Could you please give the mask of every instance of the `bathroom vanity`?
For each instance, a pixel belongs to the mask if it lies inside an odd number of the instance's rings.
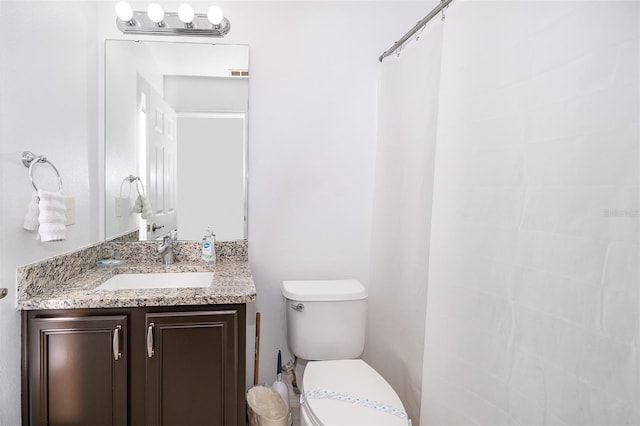
[[[192,425],[204,424],[237,425],[244,421],[245,363],[245,305],[229,305],[65,310],[23,311],[24,406],[25,425],[65,424],[72,419],[72,424],[101,425]]]
[[[104,233],[108,241],[18,269],[18,307],[22,312],[22,425],[132,425],[214,425],[229,426],[245,424],[246,304],[255,301],[256,291],[248,264],[247,247],[248,45],[111,40],[105,41],[105,146]],[[212,224],[217,235],[215,266],[201,262],[200,237]],[[208,283],[177,283],[189,274],[209,273]],[[113,269],[95,267],[101,259],[125,260]],[[190,241],[166,241],[169,230]],[[134,285],[104,287],[122,277]],[[207,197],[199,189],[203,183],[203,170],[207,170]],[[144,217],[142,205],[153,206],[153,218]],[[244,71],[229,76],[229,70]],[[165,241],[159,247],[157,237]]]
[[[189,242],[177,243],[177,262],[169,268],[159,263],[146,262],[140,258],[153,243],[105,243],[18,269],[19,291],[18,306],[22,311],[22,399],[23,425],[76,424],[107,425],[237,425],[245,423],[246,304],[255,301],[255,289],[246,258],[234,248],[228,250],[221,244],[220,260],[213,267],[194,260],[198,245]],[[163,271],[175,273],[186,272],[213,272],[212,283],[206,287],[166,288],[135,288],[112,290],[99,290],[100,284],[119,274],[152,276]],[[131,251],[128,266],[114,270],[87,267],[96,259],[124,248]],[[61,265],[72,265],[73,271],[68,271]]]

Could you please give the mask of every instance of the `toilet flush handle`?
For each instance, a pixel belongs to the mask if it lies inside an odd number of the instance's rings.
[[[296,304],[291,304],[291,308],[296,311],[301,312],[304,310],[304,304],[300,303]]]

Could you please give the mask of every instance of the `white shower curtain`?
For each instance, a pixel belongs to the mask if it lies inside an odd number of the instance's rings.
[[[429,287],[420,425],[640,425],[640,217],[639,213],[640,156],[640,4],[636,1],[606,1],[457,1],[448,12],[443,46],[429,272]]]
[[[414,424],[418,424],[420,412],[425,316],[435,149],[442,36],[442,24],[435,20],[423,32],[420,39],[405,46],[400,57],[392,56],[384,60],[379,91],[378,139],[374,196],[368,330],[364,359],[374,366],[395,388]]]

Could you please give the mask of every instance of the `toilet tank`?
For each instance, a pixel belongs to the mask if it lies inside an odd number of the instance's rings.
[[[363,353],[365,339],[366,311],[367,291],[358,280],[314,280],[310,281],[283,281],[282,292],[285,299],[286,307],[287,338],[290,349],[297,357],[308,360],[327,360],[357,358]]]

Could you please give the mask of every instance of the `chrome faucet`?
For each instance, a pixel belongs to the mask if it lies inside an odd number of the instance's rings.
[[[158,247],[158,251],[162,256],[165,267],[174,263],[174,257],[172,245],[173,241],[171,234],[169,233],[163,237],[162,243]]]

